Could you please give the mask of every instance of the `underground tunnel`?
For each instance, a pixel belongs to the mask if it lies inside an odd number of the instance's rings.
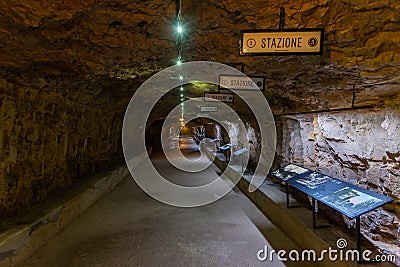
[[[400,266],[400,1],[302,0],[298,1],[180,0],[172,1],[82,0],[0,0],[0,198],[0,266],[194,266]],[[142,181],[156,181],[152,173],[145,168],[158,170],[170,184],[195,188],[213,184],[232,189],[224,194],[210,188],[207,205],[194,204],[195,191],[183,194],[189,203],[181,206],[161,201],[169,189],[157,186],[153,198],[149,188],[141,185],[136,176],[143,176]],[[378,262],[356,260],[308,259],[300,262],[295,253],[285,260],[275,252],[273,259],[267,259],[267,248],[279,252],[315,250],[318,256],[323,249],[370,251]],[[255,109],[269,118],[260,120]],[[182,157],[170,163],[169,155]],[[260,181],[250,190],[256,175]],[[208,71],[206,80],[196,79]],[[143,107],[149,108],[149,113],[142,116]],[[346,241],[346,246],[339,247],[339,241]]]

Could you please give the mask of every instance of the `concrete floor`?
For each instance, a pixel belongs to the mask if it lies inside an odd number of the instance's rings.
[[[262,233],[271,234],[274,246],[293,248],[294,246],[288,238],[281,234],[240,191],[235,190],[216,202],[206,206],[195,208],[178,208],[163,204],[147,196],[136,184],[132,179],[125,179],[122,183],[83,214],[72,222],[61,234],[57,236],[42,249],[25,262],[23,266],[212,266],[285,266],[276,259],[266,262],[260,262],[257,258],[257,252],[267,246],[272,249],[271,245],[264,237]],[[157,154],[153,160],[154,165],[161,171],[168,174],[172,180],[187,184],[187,181],[203,179],[209,181],[217,178],[218,169],[213,165],[198,174],[185,173],[176,169],[167,163],[162,154]],[[189,139],[184,139],[181,145],[187,149],[185,156],[196,157],[198,153],[193,153],[194,143]]]

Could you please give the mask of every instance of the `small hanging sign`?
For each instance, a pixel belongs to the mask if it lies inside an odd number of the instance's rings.
[[[201,112],[218,112],[218,107],[216,106],[201,106],[200,108]]]
[[[265,89],[265,81],[266,77],[264,76],[245,76],[225,75],[221,74],[219,77],[219,90],[224,89],[228,89],[249,90],[259,90],[264,91]]]
[[[229,103],[233,103],[234,99],[234,94],[230,93],[217,93],[205,92],[204,95],[204,101],[207,102],[212,102],[219,101]]]
[[[294,55],[292,54],[301,55],[321,55],[323,51],[324,30],[320,28],[303,28],[305,29],[265,30],[241,30],[240,55]]]

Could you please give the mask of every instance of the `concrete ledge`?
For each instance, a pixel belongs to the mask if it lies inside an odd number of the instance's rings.
[[[7,266],[15,266],[23,263],[29,256],[42,247],[51,239],[66,227],[73,219],[77,217],[85,211],[104,195],[111,191],[130,174],[126,165],[125,165],[115,170],[93,176],[82,180],[60,197],[49,199],[33,207],[29,210],[6,223],[3,222],[2,229],[8,229],[0,233],[0,267]],[[146,152],[135,156],[128,160],[130,168],[134,168],[151,154],[151,149]]]
[[[95,177],[83,182],[86,185],[81,185],[77,188],[72,188],[67,194],[59,199],[51,199],[46,202],[53,202],[38,204],[36,207],[22,215],[23,217],[16,221],[15,225],[4,232],[0,233],[0,266],[14,266],[23,263],[30,255],[43,246],[51,239],[66,227],[73,219],[81,214],[103,196],[115,188],[124,178],[128,177],[129,173],[128,168],[124,166],[115,170]],[[25,222],[22,224],[18,222]]]
[[[204,149],[208,155],[209,158],[214,158],[214,162],[220,170],[224,170],[227,176],[234,181],[240,181],[237,185],[242,192],[251,200],[255,203],[258,208],[278,227],[302,249],[307,250],[313,250],[319,253],[319,252],[332,246],[325,241],[300,220],[301,219],[289,212],[285,205],[276,201],[276,197],[268,195],[262,187],[251,193],[248,190],[250,182],[245,178],[240,176],[238,172],[226,165],[228,164],[212,154],[206,149]],[[333,262],[326,259],[323,261],[315,262],[315,266],[351,266],[346,262],[339,261]]]

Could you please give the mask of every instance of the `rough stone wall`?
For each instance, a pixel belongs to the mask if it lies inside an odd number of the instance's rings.
[[[267,81],[266,96],[275,114],[333,108],[349,107],[370,104],[385,108],[378,112],[366,111],[337,113],[333,115],[298,116],[282,121],[282,134],[278,135],[278,162],[288,161],[303,162],[322,171],[335,170],[339,178],[351,180],[357,175],[363,184],[374,190],[390,194],[398,199],[398,153],[395,145],[397,124],[390,122],[397,118],[398,109],[384,104],[388,99],[400,101],[400,38],[400,2],[396,0],[325,0],[273,1],[211,0],[203,1],[189,0],[183,2],[182,16],[184,25],[183,56],[186,61],[209,60],[225,63],[245,63],[245,74],[266,75]],[[1,104],[0,115],[0,194],[3,210],[15,211],[66,186],[79,176],[104,166],[118,156],[121,118],[124,106],[121,102],[128,101],[134,86],[114,86],[115,79],[129,84],[133,81],[139,84],[138,78],[174,64],[176,59],[176,36],[174,24],[175,10],[174,1],[161,1],[92,0],[80,1],[0,0],[0,55],[0,78],[13,80],[15,85],[4,82],[0,89]],[[324,55],[319,56],[240,57],[238,44],[241,29],[278,28],[280,6],[286,9],[286,28],[323,27],[325,31]],[[246,109],[238,107],[236,111],[246,116]],[[161,113],[148,120],[151,122],[165,115]],[[370,151],[367,142],[373,142],[374,151]],[[98,80],[98,85],[87,88],[90,83]],[[254,120],[242,119],[255,127]],[[43,81],[49,77],[56,82]],[[65,85],[53,90],[60,83]]]
[[[64,77],[64,79],[87,78],[96,78],[99,74],[124,79],[132,79],[140,76],[145,72],[153,73],[156,68],[172,63],[175,57],[173,18],[175,9],[173,1],[132,1],[118,0],[114,1],[104,0],[43,1],[39,0],[0,0],[0,10],[2,14],[0,26],[0,37],[2,41],[0,64],[2,68],[12,69],[13,73],[17,72],[19,76],[24,76],[28,79],[33,76],[52,77]],[[160,49],[166,52],[172,52],[160,55]]]
[[[87,175],[91,175],[96,171],[107,169],[121,159],[120,132],[122,121],[121,114],[113,109],[118,105],[118,101],[113,102],[113,97],[102,100],[107,101],[107,105],[98,101],[100,96],[92,95],[85,95],[83,90],[79,88],[58,91],[55,84],[46,86],[42,88],[25,86],[14,84],[3,79],[0,83],[0,214],[9,214],[19,211],[36,202],[41,201],[52,195],[60,193],[77,180]]]
[[[400,252],[399,242],[400,238],[400,182],[400,105],[394,105],[381,109],[359,110],[344,112],[323,113],[307,115],[286,116],[279,119],[278,135],[284,136],[277,149],[277,160],[282,163],[297,162],[307,167],[360,186],[376,192],[390,196],[394,199],[394,204],[385,206],[385,210],[380,209],[362,217],[364,234],[387,249],[392,246],[391,250]],[[342,220],[349,225],[354,224],[343,216]]]
[[[270,84],[284,97],[300,103],[299,99],[315,95],[320,97],[311,101],[314,106],[327,105],[323,100],[334,100],[325,87],[347,94],[352,84],[344,75],[364,81],[372,81],[398,74],[400,69],[398,16],[400,9],[400,2],[392,0],[376,1],[325,0],[273,1],[257,0],[250,1],[234,0],[219,1],[215,0],[199,1],[189,0],[182,3],[182,16],[184,25],[183,54],[186,61],[211,60],[223,63],[246,63],[245,71],[251,74],[266,74]],[[176,34],[174,26],[175,8],[174,1],[150,1],[102,0],[71,1],[8,0],[0,0],[0,10],[3,15],[0,24],[1,51],[0,67],[28,77],[36,75],[62,77],[95,77],[99,75],[111,76],[121,79],[132,79],[174,64],[176,57]],[[282,5],[286,10],[285,28],[323,27],[325,31],[324,55],[320,57],[240,57],[238,44],[241,29],[279,28],[279,9]],[[380,96],[388,90],[382,85],[379,91],[370,92],[369,97]],[[325,65],[334,64],[332,68],[320,69],[321,63]],[[358,74],[355,70],[361,72],[361,77],[352,77]],[[314,85],[313,90],[308,87],[311,81]],[[308,77],[311,72],[316,75]]]

